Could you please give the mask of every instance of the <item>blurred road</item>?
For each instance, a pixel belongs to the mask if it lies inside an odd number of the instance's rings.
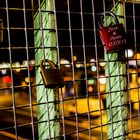
[[[10,137],[10,139],[14,139],[15,133],[15,122],[17,126],[18,124],[18,129],[17,131],[20,138],[20,140],[25,139],[32,139],[32,125],[31,120],[32,120],[37,123],[37,106],[34,105],[30,103],[30,99],[27,95],[26,93],[21,95],[22,94],[16,93],[14,97],[14,102],[13,99],[12,94],[1,94],[0,97],[0,113],[1,115],[0,120],[1,126],[0,124],[0,129],[4,131],[0,131],[0,139],[6,140],[5,139],[4,137]],[[107,139],[107,131],[106,118],[106,114],[103,114],[102,117],[91,117],[89,120],[89,116],[83,116],[79,115],[76,119],[76,115],[72,115],[69,117],[65,118],[65,129],[63,129],[63,125],[61,125],[62,134],[64,133],[67,135],[71,135],[71,139],[76,140],[79,136],[80,140],[86,140],[93,139],[91,140]],[[138,116],[138,111],[133,112],[135,113],[128,115],[130,116],[129,123],[129,131],[132,132],[132,131],[134,132],[129,134],[129,138],[135,140],[140,140],[140,116]],[[36,140],[38,136],[37,133],[37,125],[38,124],[34,125],[35,136]],[[31,114],[31,107],[33,111],[33,114]],[[15,107],[16,104],[16,109]],[[80,133],[75,133],[78,132]]]
[[[32,139],[32,128],[31,121],[33,118],[34,122],[37,122],[36,111],[37,110],[34,106],[33,108],[32,105],[30,102],[29,95],[28,97],[25,93],[21,95],[20,93],[16,93],[16,94],[12,96],[13,95],[9,93],[7,94],[3,93],[5,94],[0,94],[0,116],[1,114],[0,121],[0,130],[4,130],[2,131],[0,131],[0,139],[3,140],[1,139],[6,140],[2,138],[7,136],[7,140],[9,140],[16,139],[15,135],[18,134],[18,139],[20,140],[24,139],[24,140],[28,139]],[[37,125],[34,126],[35,134],[36,139],[37,137]],[[33,112],[32,116],[31,114],[31,107],[33,111]],[[14,128],[18,127],[17,128],[17,129]],[[4,133],[1,133],[2,132]]]

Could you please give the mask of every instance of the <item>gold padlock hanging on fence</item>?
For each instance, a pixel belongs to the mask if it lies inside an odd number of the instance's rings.
[[[59,69],[58,69],[56,64],[55,64],[50,60],[46,59],[42,59],[44,60],[41,60],[40,65],[40,72],[42,76],[44,84],[46,88],[62,88],[64,85],[64,80],[62,74]],[[49,64],[50,68],[46,68],[46,67],[45,63],[47,62]]]

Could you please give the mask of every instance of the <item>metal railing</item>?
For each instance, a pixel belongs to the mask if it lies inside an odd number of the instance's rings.
[[[38,139],[42,140],[47,139],[81,139],[85,140],[104,139],[139,139],[140,133],[140,93],[139,89],[140,81],[139,75],[140,57],[140,49],[139,32],[140,14],[138,1],[96,0],[23,0],[18,1],[16,0],[11,1],[5,0],[1,0],[0,3],[0,113],[1,115],[0,138],[3,138],[3,133],[10,135],[14,139]],[[121,54],[115,52],[110,54],[106,52],[99,36],[99,28],[98,23],[105,14],[106,11],[113,11],[117,16],[119,20],[124,26],[127,33],[129,49],[121,51]],[[40,61],[43,59],[49,59],[57,64],[63,75],[65,83],[65,87],[58,89],[45,89],[43,80],[40,74]],[[104,23],[109,24],[113,21],[105,17]]]

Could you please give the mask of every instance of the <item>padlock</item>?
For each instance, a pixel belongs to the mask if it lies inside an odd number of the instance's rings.
[[[43,81],[46,88],[62,88],[64,85],[64,80],[62,74],[58,68],[57,69],[57,65],[50,60],[46,59],[42,59],[44,60],[41,60],[40,65],[40,72],[42,76]],[[45,64],[46,62],[48,63],[50,67],[48,68],[47,69]]]
[[[108,52],[113,52],[127,49],[127,38],[125,30],[123,24],[119,23],[119,22],[116,15],[112,12],[105,12],[105,14],[110,16],[113,17],[113,18],[115,22],[115,24],[113,25],[107,26],[109,27],[104,27],[101,20],[99,23],[99,31],[100,37],[104,46],[105,46],[105,50]]]

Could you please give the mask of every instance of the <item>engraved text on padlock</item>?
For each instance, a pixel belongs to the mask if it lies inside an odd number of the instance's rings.
[[[127,43],[126,34],[125,30],[123,26],[123,24],[120,24],[115,14],[111,12],[106,12],[106,14],[108,14],[113,17],[115,21],[115,25],[110,26],[106,27],[105,28],[101,22],[100,23],[99,32],[103,45],[105,45],[105,50],[108,52],[118,51],[123,49],[124,50],[126,49],[127,45],[126,45]]]

